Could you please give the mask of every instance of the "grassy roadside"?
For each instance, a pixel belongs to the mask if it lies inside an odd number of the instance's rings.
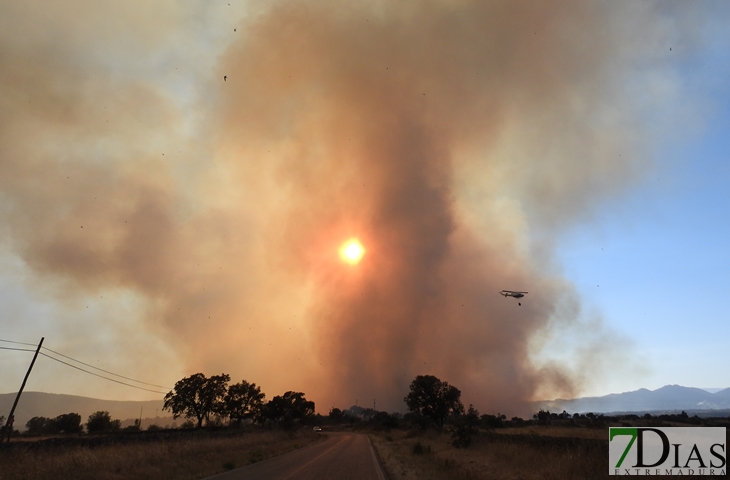
[[[594,479],[608,476],[607,466],[608,450],[607,434],[602,428],[599,432],[586,430],[577,435],[576,429],[561,429],[551,428],[543,433],[537,429],[522,429],[516,433],[497,433],[481,432],[469,448],[459,449],[452,446],[449,432],[405,430],[393,430],[389,432],[371,432],[370,437],[391,480],[434,480],[525,479]]]
[[[219,437],[201,432],[195,435],[151,442],[106,445],[97,447],[61,446],[50,448],[31,448],[0,451],[0,480],[68,480],[99,480],[140,479],[170,480],[174,479],[193,480],[204,478],[235,468],[266,459],[316,442],[322,438],[307,428],[293,432],[277,431],[252,431],[233,436]]]

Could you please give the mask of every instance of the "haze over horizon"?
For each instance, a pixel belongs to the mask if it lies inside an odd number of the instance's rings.
[[[432,374],[462,389],[462,400],[483,410],[521,413],[533,399],[600,395],[686,382],[730,386],[730,373],[706,366],[728,364],[728,321],[722,301],[730,286],[729,142],[730,104],[723,89],[730,77],[729,5],[702,1],[689,8],[679,2],[485,2],[439,0],[371,3],[272,1],[104,3],[77,0],[55,5],[32,1],[0,4],[0,339],[36,343],[107,370],[168,388],[185,375],[225,373],[260,385],[269,399],[288,390],[303,391],[323,414],[332,406],[377,403],[379,409],[400,410],[412,378]],[[113,399],[158,399],[160,395],[103,381],[41,356],[25,389]],[[19,387],[31,356],[25,352],[0,350],[2,392]],[[529,291],[521,300],[499,296],[501,289]]]

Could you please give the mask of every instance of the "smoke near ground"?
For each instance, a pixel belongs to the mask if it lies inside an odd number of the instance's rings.
[[[67,2],[60,6],[27,2],[3,6],[0,16],[0,217],[0,239],[6,272],[21,272],[12,283],[29,302],[47,302],[50,313],[22,307],[0,319],[6,332],[50,336],[78,358],[98,357],[108,368],[166,384],[197,371],[256,382],[271,397],[287,390],[303,390],[324,413],[331,406],[368,405],[376,398],[378,409],[402,410],[409,383],[417,374],[432,374],[461,388],[464,400],[488,411],[523,413],[529,399],[577,395],[590,373],[575,364],[536,362],[536,350],[553,335],[578,327],[581,303],[551,257],[556,234],[575,221],[589,219],[593,207],[623,191],[649,169],[653,130],[647,127],[647,112],[671,98],[671,85],[659,90],[653,79],[664,67],[670,39],[687,33],[647,3],[411,1],[362,3],[277,1],[226,4],[157,2],[154,7],[121,3]],[[575,347],[578,354],[597,353],[587,365],[600,371],[599,351],[617,337],[598,326]],[[336,255],[341,243],[357,237],[367,250],[359,265],[346,265]],[[504,288],[531,292],[521,302],[496,295]],[[54,375],[40,373],[37,390],[55,391]],[[87,380],[65,380],[93,396]]]

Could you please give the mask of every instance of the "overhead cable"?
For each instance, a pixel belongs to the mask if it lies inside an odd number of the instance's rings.
[[[76,366],[53,357],[40,351],[40,354],[55,361],[63,364],[86,373],[117,383],[138,389],[161,394],[167,394],[168,392],[157,391],[133,385],[100,375],[81,368]]]
[[[173,389],[163,386],[144,382],[111,372],[78,360],[64,354],[57,352],[46,347],[41,348],[61,357],[105,373],[137,383],[168,390]],[[166,394],[167,392],[150,389],[127,383],[92,372],[61,360],[43,352],[38,352],[42,355],[53,360],[86,373],[117,383],[134,388],[156,393]],[[12,341],[12,340],[0,339],[0,342],[20,345],[37,346],[31,343]],[[30,349],[10,347],[4,347],[0,346],[0,349],[6,350],[34,352],[36,349]]]
[[[0,347],[0,349],[7,350],[21,351],[34,352],[35,350],[30,349],[26,349],[7,347]]]
[[[15,344],[32,346],[36,346],[36,344],[28,343],[24,342],[20,342],[2,339],[0,339],[0,342],[3,342]]]
[[[102,369],[78,360],[63,354],[50,349],[46,347],[42,347],[43,350],[47,350],[55,354],[78,363],[102,372],[137,383],[160,388],[171,390],[172,388],[144,382],[121,375]]]

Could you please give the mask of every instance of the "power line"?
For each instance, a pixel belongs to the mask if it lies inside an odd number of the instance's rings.
[[[42,352],[39,353],[46,357],[63,364],[73,368],[98,377],[117,383],[131,387],[155,393],[163,394],[167,394],[169,392],[163,392],[149,389],[133,385],[110,378],[97,374],[81,368],[58,359],[51,356]]]
[[[35,350],[30,349],[26,349],[7,347],[1,347],[0,345],[0,349],[8,350],[21,351],[34,352]]]
[[[4,342],[9,343],[23,345],[35,346],[35,344],[23,342],[12,341],[10,340],[0,339],[0,342]]]
[[[65,358],[86,366],[105,373],[131,381],[142,384],[150,386],[157,387],[165,389],[172,390],[172,388],[144,382],[111,372],[94,366],[83,362],[63,354],[50,349],[46,347],[42,347],[43,349]]]
[[[173,389],[163,386],[144,382],[111,372],[78,360],[64,354],[57,352],[46,347],[42,347],[42,349],[72,361],[102,372],[137,383],[169,390]],[[168,392],[163,392],[142,387],[124,382],[95,373],[66,362],[40,351],[40,354],[55,361],[86,373],[117,383],[134,388],[156,393],[166,394]],[[23,351],[34,352],[34,349],[28,349],[9,347],[4,347],[0,346],[0,349],[18,351]],[[0,341],[13,344],[35,346],[29,343],[0,339]]]

